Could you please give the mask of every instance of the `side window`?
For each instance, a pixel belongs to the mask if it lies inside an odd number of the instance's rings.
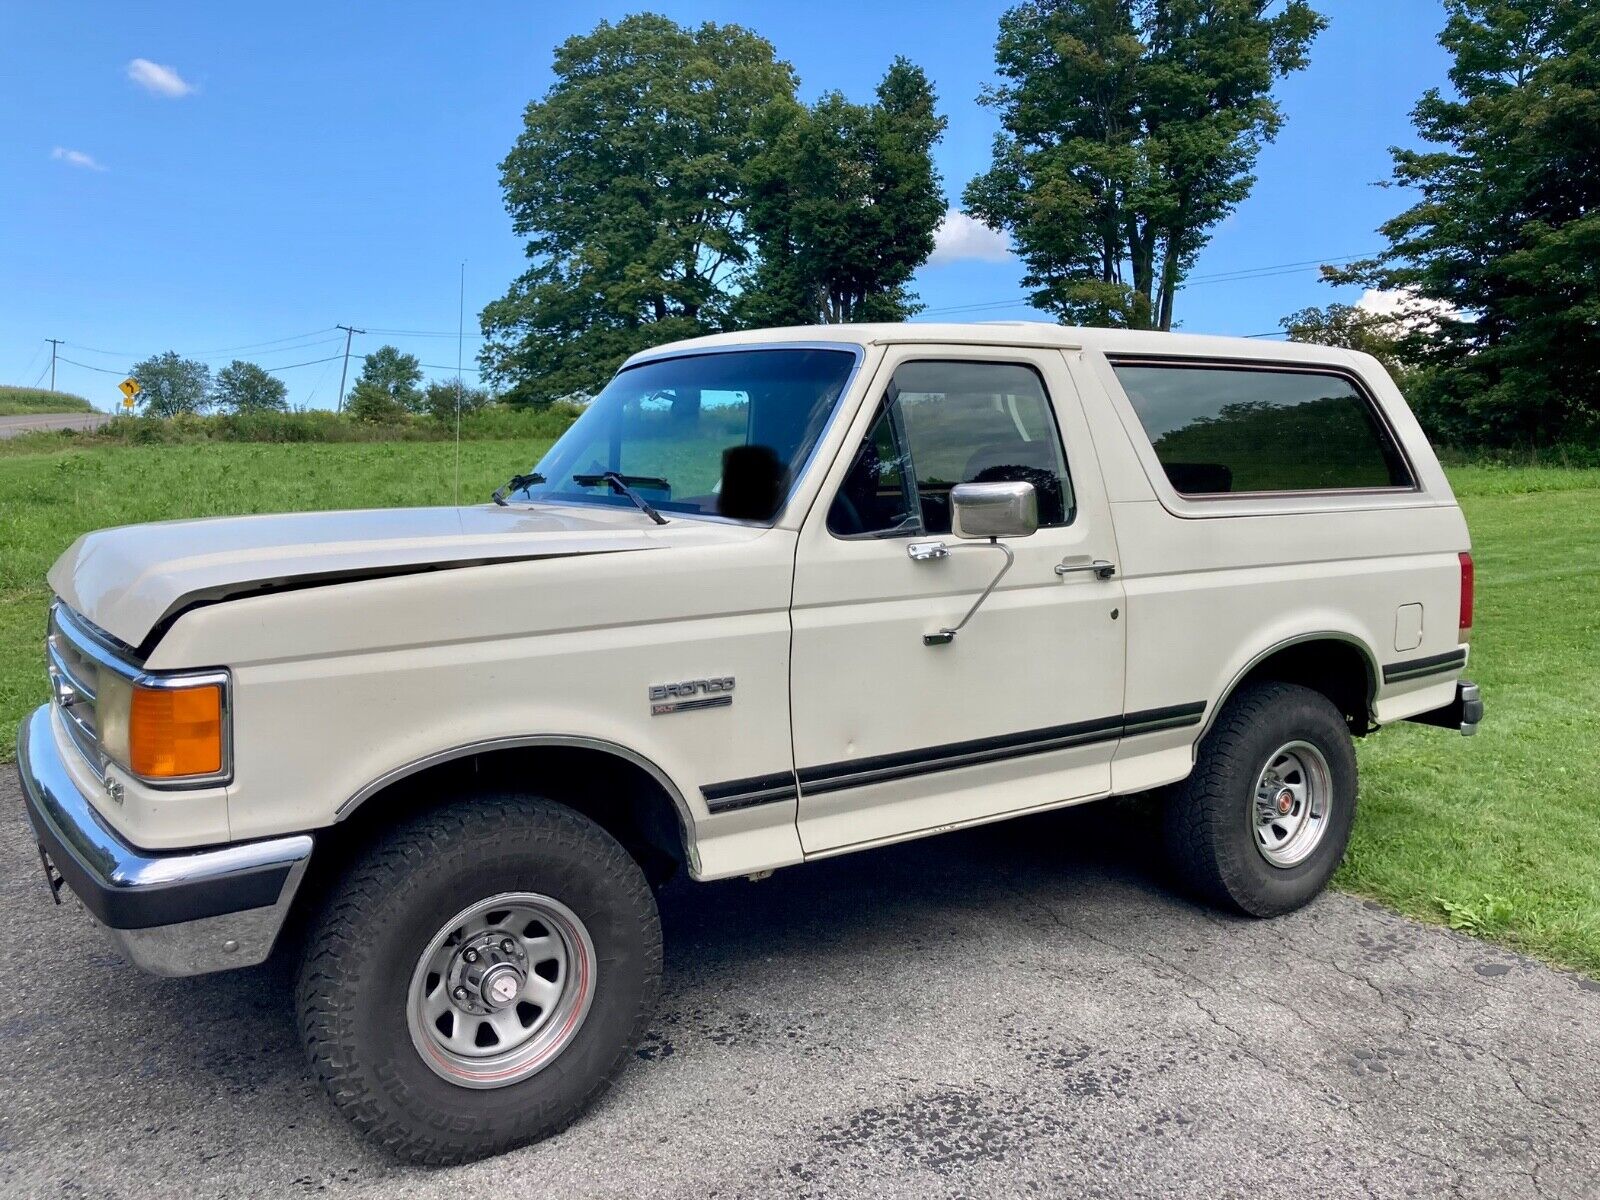
[[[1123,361],[1112,365],[1175,491],[1189,495],[1403,488],[1414,486],[1411,473],[1393,437],[1368,398],[1346,376],[1320,372]]]
[[[1017,364],[941,361],[903,363],[895,373],[877,417],[831,507],[827,527],[837,536],[949,533],[951,526],[949,493],[957,483],[1030,481],[1037,491],[1041,527],[1070,524],[1076,507],[1059,435],[1041,377],[1033,368]]]

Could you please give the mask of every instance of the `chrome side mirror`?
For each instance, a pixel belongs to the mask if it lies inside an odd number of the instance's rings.
[[[959,483],[950,493],[953,535],[963,539],[986,539],[1029,536],[1039,528],[1038,500],[1034,484],[1027,482]]]
[[[990,546],[1002,552],[1006,561],[958,624],[923,635],[924,645],[948,645],[974,616],[1008,571],[1014,560],[1013,551],[998,538],[1028,536],[1037,531],[1039,523],[1037,497],[1033,484],[1026,482],[963,483],[954,487],[950,495],[953,534],[957,537],[970,540],[987,539]],[[936,551],[927,544],[914,544],[909,551],[913,560],[922,561],[948,556],[942,543],[935,543]]]

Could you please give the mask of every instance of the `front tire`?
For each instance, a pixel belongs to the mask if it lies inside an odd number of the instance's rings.
[[[399,1157],[420,1164],[449,1165],[494,1154],[562,1130],[605,1090],[641,1037],[658,992],[661,967],[661,929],[653,894],[637,862],[607,833],[581,814],[543,799],[497,794],[434,810],[394,830],[364,856],[335,889],[309,936],[297,986],[300,1026],[312,1066],[334,1103],[361,1132]]]
[[[1258,917],[1276,916],[1303,906],[1323,890],[1344,856],[1353,823],[1357,796],[1357,768],[1352,737],[1341,713],[1325,695],[1306,687],[1283,683],[1260,683],[1243,688],[1227,701],[1199,748],[1193,773],[1169,793],[1164,816],[1166,850],[1177,875],[1188,888],[1212,903]]]

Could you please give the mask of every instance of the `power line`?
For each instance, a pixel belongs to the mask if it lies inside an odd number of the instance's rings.
[[[97,372],[115,376],[125,374],[120,370],[114,370],[85,364],[68,359],[63,356],[59,358],[60,362]],[[54,374],[52,370],[52,392],[54,389]]]
[[[269,374],[292,369],[334,361],[338,360],[342,355],[335,354],[326,357],[292,364],[288,364],[262,369]]]
[[[1366,253],[1260,266],[1190,278],[1180,283],[1180,289],[1201,284],[1242,281],[1295,273],[1328,264],[1347,262],[1370,256]],[[924,314],[974,312],[1025,306],[1031,306],[1031,298],[1026,296],[1013,299],[988,301],[926,309]]]
[[[340,360],[341,355],[335,354],[326,357],[262,369],[269,374],[287,370]],[[100,367],[75,361],[61,356],[59,362],[106,374],[115,375],[125,375],[124,371]],[[437,369],[449,370],[446,366]]]
[[[253,354],[251,358],[259,358],[281,353],[285,354],[299,352],[321,346],[336,344],[340,339],[335,335],[304,342],[299,342],[274,349],[259,350]],[[213,354],[212,357],[226,357],[226,355],[218,356]]]
[[[75,351],[128,359],[140,357],[133,352],[113,351],[91,347],[79,343],[65,342]]]
[[[326,382],[331,371],[331,365],[323,370],[319,375],[316,382],[312,386],[306,397],[305,404],[309,406],[315,399],[318,393]]]
[[[448,372],[456,371],[458,367],[445,364],[437,364],[419,361],[417,365],[424,368]],[[354,360],[364,362],[371,355],[353,354],[349,356]],[[479,368],[467,366],[461,366],[460,370],[473,373],[481,373]]]
[[[41,355],[43,354],[46,343],[42,338],[39,344],[25,366],[22,370],[21,375],[24,376],[33,370],[34,366],[39,363]],[[43,373],[41,372],[40,378],[42,379]]]
[[[286,342],[295,341],[325,333],[331,333],[333,329],[342,327],[337,326],[329,328],[321,328],[311,331],[286,337],[249,344],[199,351],[195,353],[203,355],[210,354],[223,354],[238,351],[254,349],[263,346],[276,345]]]
[[[385,335],[419,337],[456,338],[463,336],[471,336],[482,341],[485,335],[480,334],[465,335],[460,331],[439,331],[415,330],[369,327],[368,332],[375,335]]]
[[[333,344],[340,340],[337,336],[333,336],[259,351],[252,357],[262,357],[277,353],[293,353],[318,346]],[[136,352],[114,351],[68,342],[73,350],[128,360],[137,360],[142,356]],[[202,361],[209,359],[216,361],[227,356],[227,352],[215,351],[186,354],[184,357]]]
[[[1285,272],[1316,267],[1326,264],[1346,262],[1370,256],[1370,254],[1354,254],[1342,256],[1329,257],[1234,270],[1194,277],[1187,283],[1225,281],[1239,277],[1249,277],[1259,274]]]

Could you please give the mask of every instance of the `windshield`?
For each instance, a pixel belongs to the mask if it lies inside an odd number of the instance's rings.
[[[646,362],[619,372],[512,493],[514,499],[634,507],[621,482],[669,519],[673,513],[769,521],[775,518],[850,378],[857,356],[849,350],[795,348],[710,353]]]

